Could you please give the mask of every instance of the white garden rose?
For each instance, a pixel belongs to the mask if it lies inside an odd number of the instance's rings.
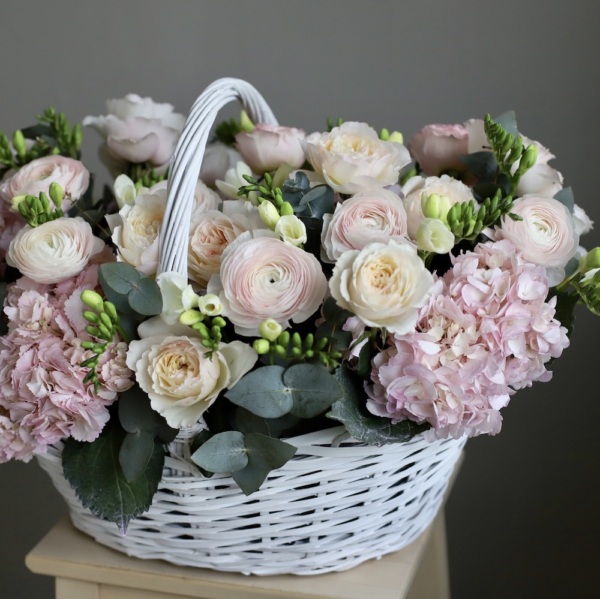
[[[117,214],[107,216],[106,220],[112,232],[112,239],[118,250],[117,259],[133,266],[148,275],[156,274],[159,259],[158,244],[158,236],[164,215],[166,204],[166,189],[162,187],[157,189],[154,187],[149,190],[142,190],[135,198],[133,205],[125,204]]]
[[[397,183],[400,170],[412,161],[405,146],[398,143],[380,140],[376,131],[364,123],[346,122],[327,133],[312,133],[303,142],[306,157],[317,173],[337,192],[347,194],[354,194],[366,188],[383,187]]]
[[[363,249],[345,252],[336,263],[329,284],[330,291],[339,306],[350,311],[361,319],[366,325],[374,327],[385,327],[389,332],[401,335],[413,331],[418,319],[419,309],[426,303],[434,283],[432,274],[426,269],[414,246],[409,243],[401,243],[391,240],[387,244],[375,243],[367,245]]]
[[[402,199],[393,192],[383,189],[373,189],[356,194],[342,203],[337,204],[333,215],[325,214],[323,218],[323,227],[321,239],[323,249],[322,256],[323,261],[334,263],[346,250],[360,250],[369,243],[378,242],[385,243],[390,239],[401,241],[407,237],[407,220],[406,213]]]
[[[90,174],[86,167],[78,160],[58,155],[52,155],[33,160],[22,167],[11,176],[0,183],[0,199],[10,203],[14,196],[26,195],[39,196],[40,192],[48,194],[51,183],[58,183],[65,193],[61,208],[66,212],[72,204],[84,194],[88,187]]]
[[[475,199],[470,188],[462,182],[446,175],[439,177],[426,177],[416,176],[409,179],[402,189],[405,197],[404,201],[407,217],[407,227],[409,239],[416,240],[418,230],[421,223],[425,217],[422,210],[422,196],[436,194],[445,198],[444,203],[449,203],[450,207],[457,203],[467,202]]]
[[[136,379],[141,389],[148,394],[152,408],[163,416],[171,427],[176,428],[192,427],[212,404],[223,390],[233,387],[254,365],[257,359],[257,354],[250,346],[239,341],[221,345],[217,351],[211,351],[202,346],[200,339],[192,337],[159,334],[132,341],[129,346],[127,357],[127,366],[135,372]]]
[[[28,224],[22,228],[11,242],[6,256],[7,264],[17,268],[24,275],[36,282],[46,284],[53,284],[76,276],[83,270],[93,256],[101,252],[106,247],[102,240],[94,236],[90,225],[80,217],[71,218],[63,217],[32,228]]]

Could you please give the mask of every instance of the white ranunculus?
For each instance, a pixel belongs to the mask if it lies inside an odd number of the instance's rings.
[[[411,177],[403,188],[404,197],[404,205],[406,210],[408,235],[411,239],[416,240],[417,232],[422,221],[425,218],[422,209],[422,198],[423,194],[429,195],[434,194],[446,197],[451,207],[457,203],[467,202],[475,199],[470,188],[460,181],[446,175],[439,177],[430,177],[424,178],[419,176]]]
[[[389,332],[401,335],[413,331],[418,318],[419,309],[426,303],[434,283],[433,277],[417,254],[416,248],[411,243],[400,243],[390,240],[387,244],[377,243],[370,244],[359,250],[345,252],[336,263],[329,285],[330,291],[339,306],[350,311],[361,319],[366,325],[374,327],[385,327]]]
[[[390,239],[401,241],[407,237],[407,217],[402,199],[396,194],[388,190],[382,189],[372,189],[354,195],[343,202],[337,204],[333,215],[325,214],[323,219],[324,223],[321,238],[323,250],[322,257],[323,261],[334,263],[346,250],[360,250],[369,243],[378,242],[385,243]]]
[[[160,334],[132,341],[129,346],[127,357],[127,366],[134,371],[139,387],[148,394],[152,408],[163,416],[172,428],[184,428],[193,426],[223,390],[233,387],[256,363],[257,354],[250,346],[239,341],[221,345],[217,351],[211,351],[202,346],[200,339],[192,337]]]
[[[158,188],[156,186],[136,196],[133,205],[126,204],[120,210],[118,214],[109,215],[105,218],[112,232],[112,239],[118,250],[118,260],[128,263],[146,274],[151,275],[156,273],[158,266],[158,235],[163,220],[166,204],[166,191],[164,187]]]
[[[46,284],[53,284],[77,276],[85,267],[91,258],[103,250],[105,245],[102,240],[94,236],[90,225],[80,217],[71,218],[63,217],[32,228],[27,225],[20,230],[10,244],[6,258],[8,264],[19,269],[21,273],[36,282]]]
[[[367,188],[383,187],[397,183],[401,169],[412,161],[405,146],[398,143],[380,140],[377,132],[365,123],[346,122],[327,133],[312,133],[303,142],[306,157],[317,173],[338,193],[353,194]]]

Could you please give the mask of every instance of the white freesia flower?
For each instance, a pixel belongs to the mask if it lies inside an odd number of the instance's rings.
[[[173,324],[179,321],[179,318],[182,313],[197,306],[199,298],[185,277],[175,272],[165,272],[158,275],[156,280],[161,292],[163,303],[163,308],[160,316],[169,324]]]
[[[366,188],[383,187],[397,183],[401,168],[410,163],[411,159],[407,148],[398,143],[380,140],[376,131],[364,123],[346,122],[327,133],[313,133],[304,139],[303,144],[306,156],[317,173],[338,193],[353,194]]]
[[[227,197],[237,200],[244,200],[243,196],[238,195],[239,188],[248,185],[248,183],[243,177],[244,175],[251,176],[252,172],[249,166],[242,161],[238,161],[235,167],[230,168],[226,172],[223,180],[216,179],[215,184],[217,189]],[[249,198],[253,205],[257,205],[256,197],[256,193],[252,192]]]
[[[275,231],[283,241],[294,246],[301,246],[307,242],[307,234],[305,225],[296,215],[283,215],[278,221],[275,227]]]
[[[400,243],[390,240],[387,244],[373,243],[366,246],[360,251],[356,250],[345,252],[336,263],[329,285],[330,291],[339,306],[350,311],[360,318],[367,326],[384,327],[390,332],[401,335],[413,331],[418,318],[419,309],[426,303],[434,283],[433,277],[417,254],[416,248],[411,243]]]
[[[135,201],[135,198],[138,194],[135,184],[127,175],[121,173],[115,180],[113,186],[113,190],[119,209],[126,205],[134,205]]]
[[[454,246],[455,240],[454,236],[445,223],[438,219],[432,218],[425,218],[421,223],[417,232],[416,240],[418,249],[439,254],[447,254]]]
[[[222,314],[223,308],[222,304],[219,297],[214,294],[207,294],[202,296],[198,300],[198,307],[201,313],[210,317],[217,316]]]
[[[254,365],[257,359],[257,353],[248,345],[239,341],[221,345],[217,351],[211,351],[203,347],[199,339],[191,336],[177,336],[166,334],[159,334],[130,342],[127,358],[127,366],[134,371],[139,387],[148,394],[152,408],[163,416],[172,428],[183,428],[193,426],[223,390],[233,387]]]
[[[22,274],[39,283],[50,284],[57,283],[76,276],[85,268],[91,258],[103,250],[105,245],[102,240],[94,236],[90,225],[80,217],[70,218],[64,217],[43,224],[34,228],[27,225],[22,228],[11,242],[6,257],[8,264],[19,269]]]

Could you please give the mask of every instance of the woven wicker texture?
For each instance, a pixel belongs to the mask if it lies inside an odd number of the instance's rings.
[[[97,519],[81,505],[62,474],[59,446],[37,458],[69,505],[73,525],[105,545],[139,558],[161,559],[177,564],[256,574],[313,574],[350,568],[362,562],[402,548],[419,535],[435,517],[464,440],[452,439],[427,443],[421,436],[405,444],[388,445],[378,448],[348,442],[337,448],[330,445],[341,429],[333,429],[287,440],[299,448],[296,456],[282,468],[272,473],[258,492],[246,498],[229,476],[216,476],[206,480],[189,460],[192,430],[183,431],[169,449],[164,475],[149,513],[131,522],[126,536],[120,536],[116,525]],[[239,100],[255,122],[278,123],[261,95],[247,82],[229,78],[216,81],[199,97],[191,110],[170,167],[167,207],[160,235],[160,272],[175,271],[187,275],[187,248],[192,201],[209,132],[220,109],[232,100]]]
[[[176,564],[263,575],[291,573],[296,574],[315,574],[348,569],[370,559],[401,549],[423,532],[438,512],[450,476],[466,439],[427,442],[420,436],[407,443],[374,447],[345,442],[339,447],[331,447],[332,442],[342,429],[337,428],[289,439],[298,449],[297,456],[280,469],[271,473],[259,491],[246,498],[230,477],[216,475],[208,480],[199,476],[192,464],[169,457],[164,476],[149,512],[131,522],[126,536],[121,536],[115,524],[99,520],[83,508],[63,476],[58,448],[38,459],[68,503],[74,525],[103,544],[136,557],[165,560]]]

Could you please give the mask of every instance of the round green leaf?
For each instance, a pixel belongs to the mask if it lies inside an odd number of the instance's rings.
[[[191,455],[191,459],[199,466],[204,469],[214,473],[231,473],[242,469],[248,464],[248,458],[244,444],[244,435],[237,431],[227,431],[213,436]]]

